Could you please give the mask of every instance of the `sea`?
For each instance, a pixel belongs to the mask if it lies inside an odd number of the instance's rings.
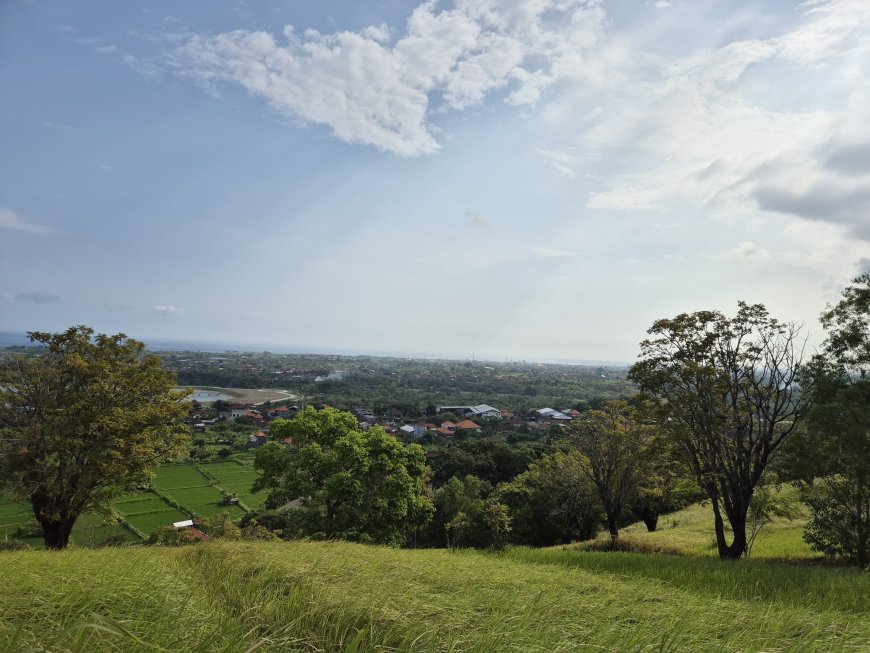
[[[526,357],[522,358],[487,356],[449,355],[418,351],[414,352],[403,351],[364,350],[337,347],[333,348],[271,344],[259,344],[232,342],[218,342],[137,338],[143,341],[150,351],[191,351],[209,353],[254,352],[267,352],[281,354],[304,354],[383,357],[412,359],[464,361],[473,359],[478,361],[551,364],[556,365],[573,365],[618,368],[627,368],[630,364],[623,361],[614,361],[583,359],[563,359]],[[25,333],[0,331],[0,348],[16,346],[28,346],[32,344]]]

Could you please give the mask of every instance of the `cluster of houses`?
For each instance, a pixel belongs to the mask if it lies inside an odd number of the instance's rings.
[[[549,407],[538,409],[524,417],[507,410],[500,410],[487,404],[436,406],[435,415],[450,415],[453,419],[444,420],[430,419],[424,422],[414,422],[405,419],[401,411],[393,409],[381,416],[375,415],[370,409],[359,407],[353,409],[361,429],[366,430],[378,424],[388,433],[416,439],[430,433],[449,439],[459,435],[481,433],[483,428],[479,421],[486,420],[491,423],[496,421],[508,429],[525,425],[531,429],[543,430],[554,424],[564,424],[583,415],[575,409],[557,410]],[[206,426],[222,419],[248,418],[256,430],[249,436],[246,448],[258,448],[269,442],[268,425],[277,418],[290,419],[298,410],[298,406],[276,406],[235,403],[222,405],[219,411],[194,401],[189,420],[195,431],[203,430]]]

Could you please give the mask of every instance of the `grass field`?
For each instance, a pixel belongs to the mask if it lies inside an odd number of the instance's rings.
[[[641,550],[714,557],[718,555],[713,526],[713,514],[710,506],[706,503],[692,505],[685,509],[660,517],[656,532],[649,533],[641,521],[620,530],[621,537],[628,546]],[[815,558],[821,555],[810,550],[802,538],[803,528],[807,518],[806,508],[796,504],[799,513],[795,519],[775,519],[761,528],[751,551],[752,558],[789,560]],[[601,533],[597,541],[578,543],[575,547],[586,550],[599,548],[610,540],[609,535]],[[796,490],[792,487],[784,487],[782,493],[796,497]]]
[[[297,396],[287,391],[268,389],[240,388],[229,388],[202,386],[197,386],[193,389],[198,389],[217,392],[232,397],[231,401],[255,404],[285,400],[293,400]]]
[[[2,553],[3,569],[16,570],[0,582],[0,650],[101,651],[253,651],[314,651],[539,652],[582,651],[870,651],[870,575],[855,570],[791,566],[763,561],[721,562],[715,559],[561,550],[514,549],[501,554],[431,550],[408,551],[341,543],[210,543],[178,549],[143,548]]]

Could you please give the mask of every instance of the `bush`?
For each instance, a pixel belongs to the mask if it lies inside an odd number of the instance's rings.
[[[197,543],[200,539],[195,537],[193,531],[184,529],[177,529],[173,526],[165,526],[157,529],[149,535],[148,542],[150,544],[161,546],[177,546]]]
[[[805,488],[802,497],[811,510],[811,517],[805,528],[803,538],[811,548],[830,556],[837,556],[856,561],[859,557],[860,535],[870,529],[866,508],[860,513],[853,508],[860,503],[861,494],[853,479],[840,476],[833,476],[818,480],[815,485]]]

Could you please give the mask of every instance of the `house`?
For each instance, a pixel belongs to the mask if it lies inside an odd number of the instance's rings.
[[[571,421],[572,417],[564,413],[551,408],[543,408],[535,411],[538,415],[539,419],[550,421],[561,421],[559,422]]]
[[[436,414],[444,412],[453,413],[457,415],[465,415],[473,411],[471,406],[437,406],[436,409]]]
[[[456,429],[456,424],[448,420],[441,423],[440,429],[444,429],[451,432],[451,435]]]
[[[416,436],[416,430],[414,425],[404,425],[399,428],[399,430],[402,434],[413,437]]]
[[[471,407],[473,415],[482,418],[498,418],[502,416],[502,412],[495,408],[486,404],[482,404]]]
[[[234,403],[229,406],[228,411],[228,416],[231,418],[235,418],[245,416],[250,407],[250,405],[242,403]]]
[[[467,430],[479,432],[481,431],[481,426],[470,420],[463,420],[455,425],[455,430]]]
[[[473,416],[483,418],[497,418],[501,416],[501,411],[487,404],[482,404],[474,406],[442,406],[436,407],[436,413],[447,412],[462,416]]]
[[[257,448],[265,445],[269,440],[268,436],[262,431],[259,431],[250,435],[246,444],[246,449]]]

